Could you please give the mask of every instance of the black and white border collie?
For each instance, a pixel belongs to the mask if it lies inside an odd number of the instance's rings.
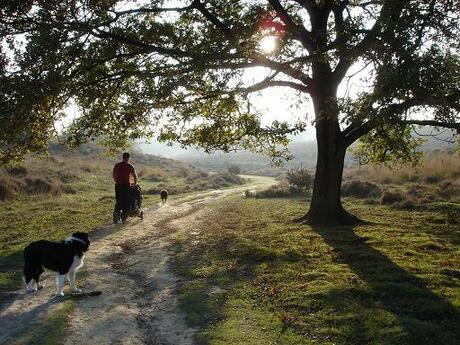
[[[84,253],[88,250],[90,243],[88,233],[76,232],[61,242],[54,242],[42,240],[30,243],[24,250],[24,280],[27,286],[26,288],[28,292],[32,292],[43,287],[39,282],[40,275],[44,272],[44,268],[57,272],[57,296],[64,296],[63,291],[65,276],[68,275],[70,286],[72,292],[82,292],[76,286],[75,279],[76,271],[83,266]]]

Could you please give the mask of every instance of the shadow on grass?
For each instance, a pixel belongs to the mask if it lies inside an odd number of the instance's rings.
[[[18,294],[17,290],[21,287],[22,281],[22,275],[23,259],[22,250],[16,251],[0,257],[0,310],[6,308],[13,303]]]
[[[48,301],[26,312],[20,313],[14,313],[7,315],[3,322],[8,326],[7,331],[0,339],[0,343],[4,342],[3,336],[13,335],[17,336],[23,329],[26,323],[29,323],[30,321],[35,319],[44,312],[48,310],[49,307],[56,303],[56,300],[49,299]],[[26,293],[21,296],[18,296],[17,300],[22,300],[29,297]]]
[[[7,314],[2,320],[6,330],[0,336],[0,344],[28,344],[33,345],[56,344],[61,342],[62,335],[65,331],[67,323],[67,319],[74,306],[73,302],[67,301],[63,302],[52,297],[45,302],[25,312]],[[17,299],[22,300],[30,298],[26,293]],[[54,308],[52,313],[49,311]]]
[[[404,333],[402,336],[406,344],[457,344],[460,337],[460,313],[454,306],[431,291],[422,279],[410,274],[393,262],[386,256],[367,243],[365,238],[358,236],[351,227],[329,228],[313,227],[312,229],[323,238],[326,243],[333,248],[336,261],[345,264],[361,279],[366,283],[368,291],[332,291],[326,296],[322,296],[326,304],[333,304],[340,310],[340,304],[347,300],[351,300],[364,307],[368,304],[391,313],[396,318]],[[349,331],[351,338],[359,334],[361,339],[371,339],[376,335],[362,333],[367,328],[356,323],[358,329],[351,327]],[[363,343],[356,339],[355,339],[355,343]]]
[[[180,242],[176,242],[173,249],[177,254],[175,264],[175,272],[185,279],[180,290],[180,305],[186,312],[187,321],[192,327],[204,328],[211,324],[222,320],[223,311],[226,307],[227,293],[231,291],[236,285],[250,281],[256,276],[256,270],[261,264],[278,265],[306,260],[303,255],[293,250],[278,250],[268,247],[260,246],[248,241],[243,241],[235,235],[225,235],[213,243],[208,242],[197,244],[189,249]],[[200,267],[204,267],[204,273],[200,273]]]

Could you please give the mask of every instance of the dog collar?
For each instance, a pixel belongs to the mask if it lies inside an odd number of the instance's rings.
[[[65,243],[68,243],[73,241],[77,241],[82,243],[86,245],[88,244],[84,241],[80,239],[73,236],[71,236],[65,239]]]

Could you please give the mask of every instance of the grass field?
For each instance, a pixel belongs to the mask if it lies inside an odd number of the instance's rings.
[[[409,344],[458,344],[460,337],[460,231],[459,225],[448,225],[445,214],[430,211],[398,210],[380,205],[369,205],[355,199],[345,199],[346,207],[369,222],[356,227],[316,228],[290,221],[304,213],[308,206],[305,199],[244,199],[235,197],[218,204],[197,228],[204,230],[177,238],[175,270],[184,280],[180,293],[180,299],[190,324],[200,329],[197,338],[199,344]]]

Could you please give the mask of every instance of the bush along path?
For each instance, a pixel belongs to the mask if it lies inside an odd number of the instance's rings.
[[[77,275],[77,283],[84,291],[101,290],[103,294],[99,296],[59,301],[53,298],[55,291],[53,273],[47,273],[44,278],[45,288],[34,294],[27,294],[23,291],[18,291],[11,300],[7,302],[0,314],[2,329],[0,336],[0,344],[22,344],[26,343],[43,344],[59,343],[72,344],[96,343],[100,345],[105,344],[193,344],[195,330],[188,326],[178,304],[177,289],[180,280],[171,270],[170,265],[174,251],[174,239],[180,235],[185,223],[189,232],[208,211],[207,206],[226,196],[233,194],[241,194],[246,189],[262,189],[274,184],[274,179],[261,177],[251,177],[249,184],[238,187],[194,194],[171,202],[164,206],[148,212],[143,222],[133,220],[126,226],[107,226],[94,233],[90,249],[85,258],[85,265]]]

